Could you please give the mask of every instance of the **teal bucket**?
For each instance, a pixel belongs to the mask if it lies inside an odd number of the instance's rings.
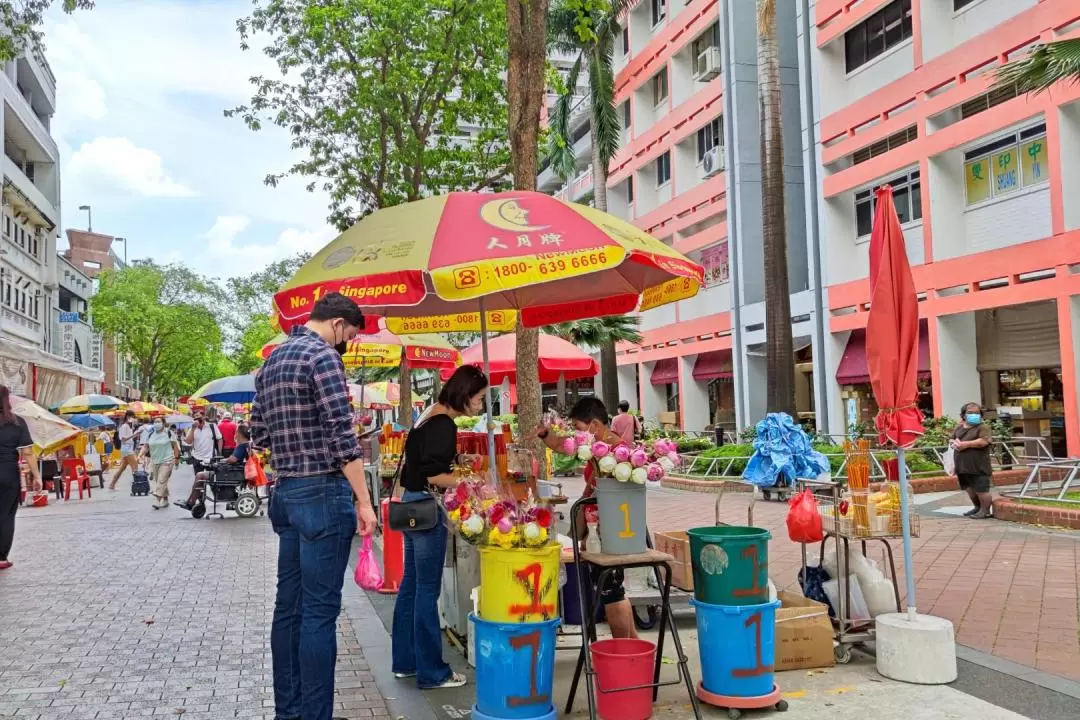
[[[631,482],[624,483],[608,477],[599,477],[597,483],[597,500],[599,520],[599,531],[602,551],[607,554],[616,555],[628,555],[644,553],[647,549],[646,504],[646,489],[644,485]]]
[[[695,599],[707,604],[732,606],[755,605],[769,601],[768,580],[768,541],[772,535],[766,530],[754,527],[728,526],[708,526],[688,530],[689,535]]]

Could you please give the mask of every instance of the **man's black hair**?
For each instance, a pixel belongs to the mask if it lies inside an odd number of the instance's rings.
[[[570,411],[569,416],[570,420],[578,422],[589,423],[595,420],[600,422],[606,426],[610,420],[608,412],[605,405],[599,398],[593,397],[584,397],[577,402]]]
[[[131,410],[126,410],[125,413],[125,420],[136,417],[135,411]]]
[[[335,319],[342,319],[349,325],[355,328],[363,328],[365,324],[363,315],[359,307],[351,300],[339,293],[333,292],[325,295],[317,302],[310,315],[310,319],[314,321],[327,321]]]
[[[458,368],[442,388],[438,397],[438,402],[458,412],[466,412],[473,397],[488,387],[488,379],[476,365],[464,365]]]
[[[629,412],[630,406],[629,402],[625,400],[621,400],[618,405],[619,410],[624,413]]]

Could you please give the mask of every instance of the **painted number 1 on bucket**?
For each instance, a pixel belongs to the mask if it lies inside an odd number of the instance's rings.
[[[510,645],[515,650],[519,650],[526,646],[530,648],[530,693],[527,697],[515,696],[507,696],[506,703],[508,707],[519,707],[538,704],[547,704],[550,700],[549,696],[538,692],[538,680],[537,676],[538,668],[538,659],[540,648],[540,634],[538,630],[529,633],[510,638]]]
[[[622,503],[619,508],[623,515],[624,521],[624,528],[619,533],[619,537],[625,539],[629,539],[636,536],[636,532],[633,531],[630,526],[630,520],[629,507],[628,503]]]
[[[762,630],[761,628],[762,616],[761,610],[753,614],[745,621],[744,626],[747,628],[754,627],[754,648],[755,666],[752,668],[738,668],[732,670],[732,676],[736,678],[743,678],[756,677],[773,672],[774,668],[773,664],[765,665],[762,658],[761,638]]]
[[[546,618],[554,612],[554,605],[541,603],[541,595],[542,591],[541,580],[542,567],[540,563],[534,563],[515,572],[514,576],[524,584],[531,600],[528,605],[512,604],[509,608],[510,615],[540,615]]]
[[[761,587],[759,578],[763,574],[767,574],[767,562],[761,562],[759,556],[758,545],[750,545],[743,549],[741,554],[744,559],[749,559],[752,565],[751,584],[750,588],[737,588],[732,591],[732,595],[739,598],[750,597],[756,598],[765,596],[768,591],[766,587]]]

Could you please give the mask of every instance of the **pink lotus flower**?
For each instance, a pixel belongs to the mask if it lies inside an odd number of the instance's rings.
[[[680,460],[678,453],[674,451],[671,451],[666,454],[666,456],[673,464],[677,466]]]
[[[649,481],[656,482],[660,481],[665,476],[665,472],[662,466],[657,463],[649,463],[647,470],[647,478]]]
[[[648,459],[647,455],[643,449],[638,448],[631,453],[629,458],[631,463],[635,468],[644,466]]]
[[[620,445],[615,448],[614,453],[615,458],[619,463],[628,462],[631,452],[629,448],[624,445]]]
[[[600,441],[598,441],[592,444],[592,456],[598,459],[607,455],[610,451],[610,445]]]
[[[592,441],[592,437],[589,433],[580,431],[575,434],[576,445],[579,446],[587,444]]]
[[[498,522],[497,527],[501,533],[506,534],[510,532],[513,528],[513,523],[509,517],[504,517]]]
[[[563,454],[570,455],[576,454],[577,445],[574,438],[568,437],[564,439],[562,447]]]

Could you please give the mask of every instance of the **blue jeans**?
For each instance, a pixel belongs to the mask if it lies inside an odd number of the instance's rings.
[[[271,636],[276,720],[331,720],[334,701],[334,686],[337,651],[336,626],[341,609],[342,590],[353,538],[357,530],[357,520],[350,487],[342,474],[282,480],[275,488],[268,513],[274,530],[279,536],[278,581]]]
[[[444,562],[448,539],[447,528],[444,517],[439,525],[429,530],[404,532],[404,562],[403,575],[395,606],[392,629],[392,672],[397,673],[416,674],[419,688],[428,688],[440,685],[451,677],[452,669],[442,658],[443,647],[437,603],[440,593]],[[402,497],[403,502],[425,498],[427,493],[405,492]]]

